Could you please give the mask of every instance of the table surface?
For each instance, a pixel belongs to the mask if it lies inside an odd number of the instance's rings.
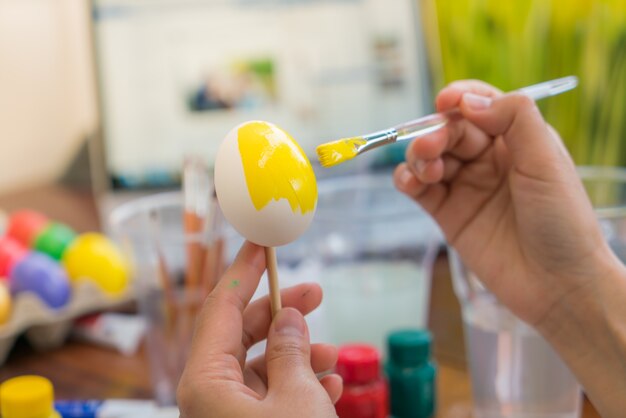
[[[6,363],[0,367],[0,382],[14,376],[26,374],[39,374],[52,379],[58,399],[150,398],[151,393],[147,361],[143,348],[135,356],[124,356],[113,351],[83,343],[71,341],[60,348],[43,353],[35,352],[24,340],[19,340],[13,349]],[[445,256],[439,256],[434,267],[429,325],[434,337],[434,351],[438,367],[438,417],[453,418],[471,417],[471,396],[469,379],[465,365],[462,326],[458,304],[453,294]],[[20,208],[32,208],[40,210],[53,219],[70,224],[79,232],[100,228],[94,200],[88,192],[72,190],[59,186],[49,186],[42,188],[0,197],[0,209],[10,211]],[[583,418],[594,418],[600,416],[586,398],[583,404]]]

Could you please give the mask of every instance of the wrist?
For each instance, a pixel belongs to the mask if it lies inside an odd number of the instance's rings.
[[[626,269],[620,261],[608,250],[599,260],[593,270],[595,273],[579,287],[563,295],[537,327],[538,331],[552,344],[557,348],[571,349],[582,348],[586,343],[594,344],[593,335],[597,332],[606,337],[606,329],[610,326],[611,315],[607,313],[607,307],[626,303]],[[564,282],[569,278],[563,278]]]
[[[616,402],[626,391],[626,380],[623,373],[626,368],[626,325],[623,320],[626,315],[626,268],[610,250],[609,256],[605,257],[597,270],[599,273],[588,281],[587,285],[564,296],[537,328],[568,365],[585,389],[587,394],[603,416],[621,416],[614,414]]]

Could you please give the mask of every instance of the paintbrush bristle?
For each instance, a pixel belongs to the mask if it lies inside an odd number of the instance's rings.
[[[331,167],[353,158],[358,154],[359,147],[367,142],[363,137],[353,137],[349,138],[345,138],[320,145],[316,149],[319,161],[323,167]]]

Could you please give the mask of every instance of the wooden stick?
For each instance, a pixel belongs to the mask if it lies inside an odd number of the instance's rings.
[[[265,254],[269,285],[269,292],[272,317],[275,317],[282,307],[280,295],[280,291],[278,279],[277,266],[275,247],[265,247]]]

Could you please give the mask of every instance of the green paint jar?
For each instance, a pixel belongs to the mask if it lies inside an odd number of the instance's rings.
[[[434,416],[435,412],[436,388],[435,384],[436,366],[430,359],[432,338],[430,333],[425,330],[401,330],[388,335],[388,361],[385,367],[390,389],[391,411],[392,416],[396,418],[429,418]]]

